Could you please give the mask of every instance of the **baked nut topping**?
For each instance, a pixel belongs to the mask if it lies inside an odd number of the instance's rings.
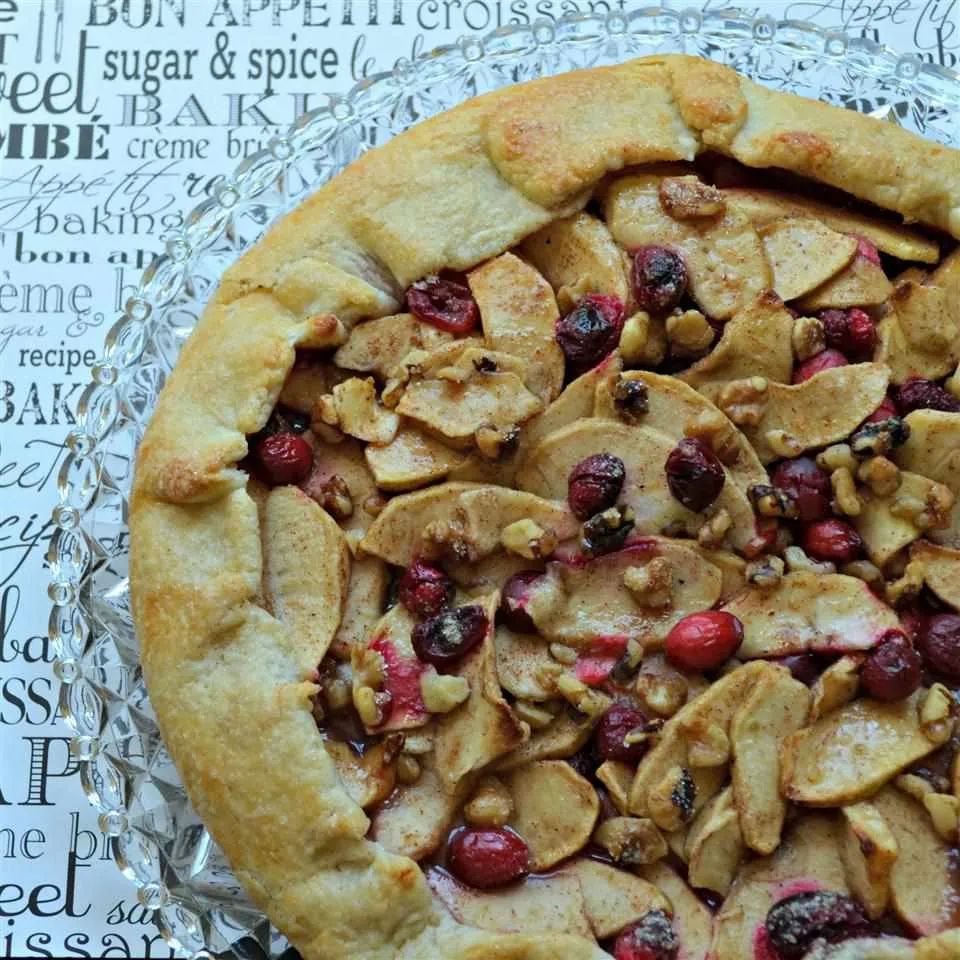
[[[960,276],[958,156],[879,121],[757,88],[719,64],[668,56],[495,93],[370,152],[274,230],[222,286],[167,386],[140,453],[133,509],[132,593],[150,692],[188,789],[235,870],[306,960],[498,957],[642,960],[923,960],[960,956],[960,835]],[[197,391],[211,369],[222,373],[215,390]]]

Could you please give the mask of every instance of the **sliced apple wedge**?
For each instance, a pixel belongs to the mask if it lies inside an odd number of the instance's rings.
[[[317,443],[312,471],[300,487],[312,498],[322,503],[328,491],[344,484],[353,507],[350,515],[340,521],[343,529],[349,532],[365,531],[373,521],[373,515],[363,507],[370,497],[378,498],[376,483],[364,457],[364,445],[348,436],[342,442],[334,444]]]
[[[857,252],[857,238],[835,231],[819,220],[806,217],[785,217],[761,227],[759,233],[773,272],[773,288],[784,301],[793,300],[821,286],[850,264]]]
[[[363,452],[378,487],[388,491],[408,491],[446,478],[451,471],[464,464],[466,457],[463,452],[452,449],[433,437],[413,427],[402,425],[397,434],[388,444],[381,446],[368,445]]]
[[[898,854],[898,846],[896,838],[876,806],[868,802],[862,802],[842,808],[843,822],[843,839],[841,853],[850,887],[871,918],[879,919],[886,910],[890,897],[891,877]]]
[[[689,879],[692,885],[726,895],[739,869],[744,855],[745,847],[738,814],[733,802],[733,790],[728,786],[709,802],[700,812],[690,827],[686,842],[686,849]]]
[[[531,519],[545,530],[552,531],[561,542],[577,535],[580,526],[564,502],[552,502],[524,492],[492,485],[461,483],[445,483],[391,501],[375,520],[360,546],[363,551],[378,556],[392,564],[407,567],[416,556],[448,556],[471,561],[481,559],[499,548],[502,529],[518,520]]]
[[[263,587],[269,610],[288,627],[289,641],[306,662],[317,664],[324,658],[340,624],[350,577],[350,552],[344,535],[337,523],[316,503],[296,487],[282,486],[273,489],[265,500],[261,534],[263,546]]]
[[[485,930],[508,933],[536,931],[551,934],[566,933],[592,939],[592,931],[587,917],[585,901],[579,881],[573,874],[558,873],[545,877],[530,878],[502,889],[482,891],[465,886],[440,868],[432,867],[426,873],[427,882],[435,896],[459,922]]]
[[[810,702],[810,693],[803,684],[793,679],[785,668],[777,668],[776,672],[767,673],[752,688],[733,716],[730,731],[730,741],[733,760],[733,795],[743,838],[747,846],[760,854],[771,854],[779,844],[787,809],[786,802],[780,792],[780,771],[779,748],[782,738],[800,729],[805,722]]]
[[[366,443],[383,444],[391,442],[399,427],[399,419],[396,413],[382,405],[377,395],[376,386],[372,377],[352,377],[334,386],[332,392],[332,402],[336,412],[337,425],[342,432]]]
[[[744,639],[737,653],[741,659],[779,656],[810,651],[839,652],[871,649],[886,631],[900,627],[895,613],[874,595],[864,581],[841,574],[817,574],[797,570],[783,577],[776,587],[769,589],[749,587],[722,608],[738,617],[744,625]]]
[[[474,269],[468,275],[468,283],[479,308],[485,340],[492,349],[517,356],[526,366],[525,380],[530,389],[546,403],[559,395],[564,379],[564,356],[555,339],[555,326],[560,314],[551,286],[538,271],[513,254],[505,253]]]
[[[909,556],[922,564],[925,584],[942,600],[960,612],[960,550],[937,545],[921,539],[912,545]]]
[[[532,871],[544,871],[582,849],[589,840],[599,813],[599,802],[596,792],[587,780],[578,774],[571,765],[561,760],[546,760],[535,762],[503,775],[503,780],[513,799],[514,810],[509,823],[526,842],[530,852],[530,866]]]
[[[715,403],[726,383],[747,378],[760,377],[772,383],[789,383],[792,377],[793,355],[791,341],[794,319],[777,295],[767,293],[744,305],[725,325],[720,340],[708,355],[677,376]]]
[[[713,916],[710,911],[675,871],[660,861],[640,868],[639,874],[658,889],[669,900],[672,916],[672,923],[680,942],[679,957],[683,960],[707,960],[713,931]]]
[[[365,643],[382,613],[386,597],[389,577],[386,564],[378,558],[370,556],[359,556],[354,559],[351,565],[349,582],[341,620],[334,639],[339,656],[348,660],[350,649]]]
[[[332,365],[309,354],[300,354],[297,358],[284,383],[278,399],[283,406],[309,415],[320,398],[331,390],[333,385],[343,374],[335,371]]]
[[[865,658],[863,654],[846,654],[838,658],[824,670],[811,686],[811,702],[808,720],[811,724],[830,713],[848,704],[856,697],[860,687],[860,672]]]
[[[434,326],[417,320],[412,314],[398,314],[369,320],[355,326],[351,331],[346,342],[334,354],[334,363],[343,369],[372,373],[385,380],[407,355],[414,350],[429,351],[453,339],[453,335]]]
[[[651,883],[635,875],[593,859],[578,858],[562,868],[558,875],[573,875],[579,880],[584,898],[586,913],[596,939],[603,939],[614,936],[652,910],[660,910],[670,914],[672,910],[668,899]]]
[[[606,788],[610,798],[620,814],[624,815],[628,813],[629,792],[635,772],[633,766],[622,761],[612,760],[607,760],[598,766],[595,774],[597,778]]]
[[[383,802],[394,789],[396,778],[395,760],[403,741],[398,744],[389,742],[389,737],[366,750],[361,756],[349,744],[328,739],[323,742],[327,752],[333,759],[339,777],[351,798],[364,809],[370,809]]]
[[[893,295],[893,286],[878,263],[859,252],[847,267],[820,286],[797,301],[798,309],[809,312],[825,309],[843,309],[854,307],[881,305]]]
[[[551,656],[547,644],[540,636],[516,633],[503,626],[498,626],[494,637],[499,682],[511,695],[519,699],[534,701],[544,701],[555,695],[553,691],[546,688],[543,683],[544,671],[557,663]]]
[[[634,510],[637,534],[659,534],[669,527],[680,526],[695,534],[704,521],[704,514],[696,514],[681,505],[668,490],[664,465],[676,442],[659,430],[593,418],[581,420],[550,434],[531,453],[517,474],[520,487],[541,496],[560,499],[567,495],[567,479],[572,468],[587,456],[602,452],[613,452],[624,462],[626,475],[620,501]],[[712,515],[722,509],[727,510],[733,522],[729,537],[736,548],[741,549],[755,536],[755,516],[746,495],[731,479],[705,514]]]
[[[846,438],[868,416],[876,409],[885,397],[889,380],[889,370],[881,363],[862,363],[824,370],[799,384],[789,385],[770,382],[766,391],[761,416],[757,424],[747,424],[741,427],[763,463],[768,463],[782,455],[771,441],[774,434],[789,438],[798,451],[824,446]],[[845,398],[842,404],[835,402],[838,397]]]
[[[553,721],[543,729],[533,732],[529,739],[522,743],[494,765],[493,769],[498,772],[509,772],[536,761],[572,757],[586,742],[600,717],[580,716],[572,716],[569,712],[561,711]]]
[[[919,935],[931,935],[960,925],[960,890],[955,853],[936,833],[922,805],[896,788],[888,787],[879,792],[872,801],[897,841],[898,852],[891,874],[891,898],[893,907],[900,919]]]
[[[814,806],[836,806],[849,804],[866,798],[908,766],[933,751],[937,745],[925,736],[919,725],[918,710],[926,692],[922,689],[900,702],[884,703],[868,699],[858,699],[818,720],[814,724],[786,737],[782,742],[782,789],[788,799]]]

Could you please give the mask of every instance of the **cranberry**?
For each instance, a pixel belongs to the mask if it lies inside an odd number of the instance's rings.
[[[795,459],[781,461],[773,471],[772,478],[775,487],[785,491],[792,497],[797,506],[799,520],[805,523],[810,523],[830,516],[831,481],[829,473],[818,466],[813,458],[807,457],[799,457]]]
[[[473,887],[484,889],[502,886],[523,876],[529,869],[529,851],[526,843],[514,832],[505,828],[462,828],[455,833],[448,846],[448,865],[452,873],[461,881]]]
[[[665,465],[668,486],[672,495],[684,506],[696,512],[703,511],[717,499],[725,483],[725,472],[717,456],[707,444],[699,439],[685,438],[678,443],[668,456]]]
[[[770,943],[783,960],[801,960],[815,940],[820,940],[834,943],[870,933],[871,925],[861,906],[850,897],[830,891],[812,891],[789,896],[773,905],[767,913],[766,926]]]
[[[677,252],[662,246],[652,245],[639,248],[633,254],[632,282],[635,299],[639,308],[652,313],[664,313],[677,306],[686,292],[688,284],[688,274],[684,260]]]
[[[453,598],[455,589],[452,581],[442,570],[416,558],[398,581],[398,599],[411,613],[420,618],[428,618],[438,614],[447,607]]]
[[[671,629],[666,638],[665,648],[668,659],[680,668],[693,671],[708,670],[718,667],[736,652],[743,639],[743,625],[737,617],[725,611],[706,611],[685,616]]]
[[[954,683],[960,683],[960,614],[942,613],[930,616],[922,626],[918,638],[918,645],[925,661],[930,668]]]
[[[857,255],[863,257],[878,266],[882,265],[878,249],[874,243],[865,237],[857,236]]]
[[[576,464],[571,471],[568,478],[568,501],[572,511],[578,519],[584,520],[614,505],[623,487],[625,476],[624,462],[618,457],[608,453],[600,453],[588,457]]]
[[[861,537],[851,525],[839,519],[826,519],[811,524],[804,529],[802,536],[802,546],[807,554],[817,560],[838,563],[847,563],[856,558],[863,546]]]
[[[310,446],[301,436],[291,432],[280,432],[263,437],[256,445],[255,454],[266,482],[273,486],[299,483],[306,479],[312,469],[313,455]]]
[[[440,667],[451,666],[484,639],[488,628],[488,620],[482,607],[474,604],[447,610],[415,626],[412,635],[413,647],[419,659]]]
[[[795,384],[802,383],[817,374],[825,370],[848,365],[846,357],[838,351],[833,349],[826,349],[798,365],[794,370],[792,381]]]
[[[623,303],[617,297],[592,294],[581,299],[574,309],[558,321],[555,330],[555,338],[564,353],[571,375],[576,376],[595,366],[617,347],[625,319]]]
[[[904,699],[920,686],[922,675],[921,658],[905,635],[899,631],[889,631],[867,658],[861,670],[861,681],[867,695],[880,701],[895,701]]]
[[[614,960],[676,960],[679,954],[680,942],[667,914],[661,910],[652,910],[642,916],[638,922],[625,929],[617,938],[614,945]]]
[[[525,607],[529,598],[530,586],[543,575],[537,571],[522,571],[513,575],[507,580],[502,589],[500,604],[497,615],[498,621],[510,629],[520,633],[536,633],[536,627]]]
[[[960,412],[960,400],[949,393],[942,387],[932,381],[919,378],[914,378],[901,385],[896,394],[896,401],[901,414],[905,415],[917,409],[928,409],[944,412]]]
[[[774,659],[773,662],[789,669],[793,678],[810,687],[818,679],[822,672],[822,664],[815,655],[807,653],[789,655]]]
[[[585,553],[591,556],[598,556],[620,550],[635,527],[635,516],[632,508],[621,505],[606,510],[593,516],[582,525],[581,547]]]
[[[898,418],[898,410],[892,398],[887,396],[870,416],[866,418],[866,423],[882,422],[892,418]]]
[[[820,316],[824,329],[827,346],[839,351],[851,359],[862,359],[871,357],[876,345],[876,327],[870,315],[858,307],[848,310],[826,309]]]
[[[597,751],[606,760],[614,760],[637,764],[646,751],[646,742],[640,742],[628,745],[623,742],[626,735],[637,728],[646,728],[647,718],[641,710],[628,704],[616,703],[600,719],[596,733]]]
[[[430,276],[415,282],[407,289],[406,297],[409,310],[418,320],[454,334],[466,333],[474,329],[479,323],[479,310],[469,288],[460,275],[449,273],[442,276]]]

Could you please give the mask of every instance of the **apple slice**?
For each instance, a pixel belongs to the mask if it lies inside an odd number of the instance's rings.
[[[443,479],[458,466],[462,466],[467,458],[463,452],[454,450],[415,427],[402,425],[393,440],[384,446],[367,445],[364,454],[378,487],[388,491],[408,491]]]
[[[922,564],[925,584],[942,600],[960,612],[960,551],[921,540],[913,544],[910,551],[911,560],[916,560]]]
[[[350,552],[343,533],[335,521],[316,503],[295,486],[281,486],[273,489],[265,499],[261,535],[263,547],[263,587],[268,609],[287,627],[289,640],[306,662],[319,663],[325,655],[340,624],[350,576]]]
[[[893,293],[893,286],[878,263],[859,252],[846,268],[816,289],[797,301],[797,308],[805,312],[821,310],[880,305],[887,301]]]
[[[744,627],[744,639],[737,653],[740,658],[774,657],[810,651],[839,652],[871,649],[888,630],[899,628],[899,620],[895,613],[874,595],[863,580],[840,574],[820,575],[802,570],[786,574],[776,587],[765,589],[749,587],[722,607],[740,619]]]
[[[733,802],[733,790],[728,786],[709,802],[700,812],[690,827],[686,842],[689,879],[692,885],[726,895],[740,867],[745,848],[737,811]]]
[[[282,387],[278,400],[282,405],[305,414],[311,414],[317,401],[331,390],[333,385],[337,380],[337,375],[332,365],[325,360],[317,359],[313,354],[299,354]]]
[[[611,760],[606,760],[596,768],[595,777],[604,785],[611,800],[621,815],[628,815],[628,806],[629,792],[635,772],[633,766],[623,761]]]
[[[624,463],[626,474],[620,502],[634,509],[637,534],[661,534],[667,527],[680,526],[695,534],[704,521],[704,514],[696,514],[680,504],[669,491],[664,465],[675,444],[674,440],[659,430],[593,418],[584,419],[557,430],[541,441],[528,457],[518,473],[518,482],[521,488],[544,497],[560,499],[567,496],[567,479],[573,467],[588,456],[602,452],[615,453]],[[736,548],[741,549],[755,536],[755,516],[746,494],[731,480],[724,484],[718,497],[705,513],[710,517],[723,508],[727,510],[733,522],[729,537]]]
[[[768,463],[782,455],[771,443],[770,434],[776,432],[790,438],[803,450],[824,446],[846,438],[867,417],[876,409],[885,397],[889,380],[889,372],[885,365],[878,363],[863,363],[827,369],[798,384],[792,385],[770,383],[767,389],[760,419],[757,424],[746,424],[741,427],[763,463]],[[837,397],[845,398],[842,404],[836,402]]]
[[[543,760],[529,764],[503,775],[503,781],[513,798],[514,810],[509,823],[526,842],[530,852],[530,868],[534,871],[545,871],[582,849],[589,840],[599,813],[599,800],[593,786],[563,760]]]
[[[366,642],[382,613],[387,594],[389,576],[386,565],[380,559],[370,556],[357,556],[352,563],[343,614],[334,641],[337,654],[341,659],[349,659],[349,651]]]
[[[366,811],[385,801],[393,790],[396,779],[395,759],[402,744],[389,743],[387,739],[367,749],[362,755],[358,754],[350,744],[326,739],[323,744],[332,758],[340,779],[351,798]]]
[[[398,314],[369,320],[355,326],[350,332],[347,340],[334,354],[334,364],[343,369],[372,373],[385,380],[410,352],[416,350],[429,351],[453,339],[453,335],[434,326],[417,320],[412,314]]]
[[[891,896],[893,907],[900,919],[917,933],[928,936],[960,925],[960,894],[955,853],[936,833],[923,806],[896,788],[886,787],[871,800],[896,839],[898,854],[891,873]]]
[[[553,691],[546,688],[542,681],[545,669],[549,669],[557,663],[551,656],[547,644],[540,636],[516,633],[503,626],[497,626],[495,636],[497,669],[500,685],[513,696],[519,699],[533,701],[544,701],[555,695]]]
[[[342,432],[366,443],[385,444],[391,442],[399,427],[399,419],[396,413],[382,405],[377,395],[376,386],[372,377],[353,377],[333,386],[332,400],[337,416],[337,425]]]
[[[725,325],[720,340],[708,355],[677,376],[714,402],[726,384],[732,381],[755,377],[761,377],[772,383],[790,383],[793,367],[792,335],[794,320],[777,295],[768,293],[744,305]]]
[[[866,798],[908,766],[936,749],[937,745],[925,736],[919,725],[918,710],[927,691],[921,689],[900,702],[884,703],[868,699],[858,699],[818,720],[814,724],[786,737],[782,742],[782,789],[788,799],[814,806],[836,806],[849,804]]]
[[[546,530],[552,531],[561,542],[577,535],[580,526],[564,502],[551,502],[525,492],[492,485],[461,483],[446,483],[415,492],[389,502],[373,523],[360,546],[362,550],[398,566],[408,567],[415,557],[451,555],[462,560],[478,560],[499,549],[502,529],[518,520],[530,519]]]
[[[300,487],[310,496],[319,502],[323,502],[325,490],[332,484],[344,484],[354,508],[349,516],[341,521],[341,527],[347,532],[366,531],[374,517],[362,506],[370,497],[378,498],[376,483],[364,457],[364,445],[348,436],[341,443],[331,444],[316,442],[312,471]]]
[[[579,857],[561,869],[558,875],[573,875],[579,880],[584,898],[586,913],[596,939],[603,939],[614,936],[652,910],[660,910],[668,914],[672,912],[668,899],[651,883],[633,874],[593,859]]]
[[[786,802],[780,792],[780,772],[779,745],[783,737],[800,729],[805,722],[810,702],[810,693],[803,684],[793,679],[785,668],[778,668],[775,672],[766,674],[755,684],[733,716],[730,732],[733,790],[740,827],[746,845],[760,854],[771,854],[779,844],[787,809]]]
[[[856,254],[858,245],[856,238],[835,231],[819,220],[806,217],[785,217],[761,227],[759,231],[774,277],[773,288],[784,301],[793,300],[819,287],[850,264]]]
[[[672,914],[672,924],[680,942],[679,960],[707,960],[713,931],[713,915],[700,898],[696,896],[683,879],[662,861],[640,867],[639,874],[654,886],[668,899]]]
[[[461,884],[441,868],[431,867],[426,874],[427,882],[435,896],[459,922],[479,929],[506,933],[536,930],[547,935],[565,933],[592,939],[592,931],[587,917],[585,901],[579,880],[572,874],[556,873],[546,877],[532,877],[499,890],[479,891]],[[502,956],[514,955],[508,948]]]
[[[879,919],[885,911],[890,898],[891,877],[898,854],[898,845],[895,836],[875,805],[866,801],[842,808],[844,833],[841,854],[847,874],[847,879],[851,889],[872,919]]]
[[[811,724],[830,713],[848,704],[857,696],[860,686],[860,672],[865,658],[864,654],[846,654],[838,658],[824,670],[811,686],[811,702],[808,720]]]
[[[560,315],[551,285],[535,269],[511,253],[505,253],[474,269],[467,275],[468,283],[479,308],[485,340],[492,349],[508,353],[523,361],[526,369],[525,381],[532,391],[546,403],[557,396],[562,388],[565,364],[563,353],[555,339],[555,326]]]
[[[497,772],[509,772],[536,761],[566,758],[575,754],[587,741],[599,718],[585,715],[573,716],[570,712],[561,711],[549,725],[532,733],[529,739],[522,743],[494,765],[493,769]]]

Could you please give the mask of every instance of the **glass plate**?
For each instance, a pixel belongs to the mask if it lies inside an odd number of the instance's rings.
[[[625,14],[573,17],[466,38],[366,80],[300,120],[266,150],[246,160],[213,196],[188,213],[182,233],[167,243],[166,254],[145,271],[136,294],[107,336],[104,353],[78,406],[78,428],[67,436],[68,454],[59,473],[55,526],[48,557],[52,577],[49,633],[55,649],[62,713],[73,731],[72,749],[87,798],[98,809],[100,829],[110,837],[115,860],[179,957],[293,958],[296,954],[243,893],[223,855],[192,808],[160,736],[142,676],[129,604],[127,511],[133,459],[162,385],[223,271],[261,237],[270,224],[365,151],[414,124],[478,94],[531,78],[653,54],[684,53],[716,59],[765,84],[878,116],[943,143],[960,143],[960,75],[866,41],[801,23],[723,12],[674,11],[652,7]]]

